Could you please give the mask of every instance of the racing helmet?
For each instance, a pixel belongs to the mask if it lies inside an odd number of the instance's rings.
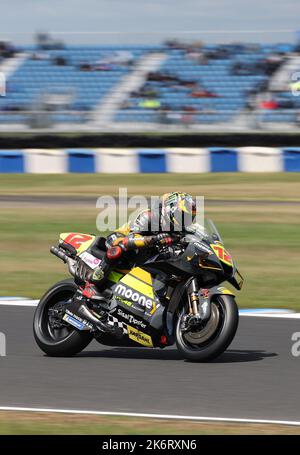
[[[196,206],[195,202],[190,194],[187,193],[175,192],[164,194],[161,199],[161,226],[163,230],[168,231],[180,231],[184,230],[193,223],[194,218],[196,214]]]

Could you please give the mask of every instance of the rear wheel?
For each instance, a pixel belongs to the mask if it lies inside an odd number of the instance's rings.
[[[176,328],[176,343],[178,349],[186,359],[197,362],[205,362],[214,359],[225,351],[232,341],[236,333],[239,318],[238,313],[238,309],[234,298],[230,295],[217,295],[213,297],[211,304],[211,316],[209,320],[191,331],[183,332],[181,327],[183,318],[185,314],[184,310],[179,316]]]
[[[39,347],[49,356],[72,356],[83,350],[93,339],[93,335],[86,331],[80,331],[66,323],[61,318],[65,311],[64,307],[73,296],[77,288],[73,280],[65,280],[59,282],[49,289],[41,299],[35,311],[33,326],[34,336]]]

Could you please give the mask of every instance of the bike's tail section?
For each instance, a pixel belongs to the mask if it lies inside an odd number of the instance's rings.
[[[85,251],[92,245],[96,238],[96,236],[88,234],[80,233],[69,232],[67,233],[61,233],[60,236],[60,243],[63,244],[67,245],[74,249],[74,250],[78,256],[79,255]]]

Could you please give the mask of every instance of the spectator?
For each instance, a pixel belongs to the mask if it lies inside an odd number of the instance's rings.
[[[157,91],[149,85],[147,83],[138,90],[139,91],[133,92],[131,93],[131,97],[141,97],[152,98],[156,98],[158,95]]]
[[[82,71],[92,71],[93,69],[92,65],[88,63],[81,63],[79,66],[79,70]]]
[[[195,116],[197,112],[197,109],[192,106],[184,106],[183,105],[182,110],[181,122],[186,125],[189,125],[193,123]]]
[[[267,100],[262,100],[259,105],[260,109],[267,110],[274,110],[278,108],[279,106],[276,100],[270,99],[265,99]]]
[[[258,70],[260,71],[260,63],[256,62],[246,62],[236,61],[232,66],[230,71],[232,75],[253,75],[257,74]]]
[[[31,59],[34,60],[38,61],[39,60],[48,60],[50,57],[48,53],[41,51],[37,51],[39,52],[35,52],[31,54]]]
[[[97,61],[94,67],[95,72],[96,71],[110,71],[114,68],[113,67],[111,64],[100,62],[102,61]]]
[[[0,41],[0,57],[5,58],[10,58],[14,57],[15,53],[15,49],[13,45],[8,41]]]
[[[64,44],[63,42],[54,40],[48,33],[44,32],[40,32],[39,34],[38,32],[35,38],[36,42],[38,48],[42,50],[47,50],[62,49],[64,48]]]
[[[220,96],[215,93],[211,92],[207,90],[194,90],[196,91],[192,91],[190,95],[193,98],[215,98]]]
[[[159,109],[161,106],[161,102],[155,99],[147,99],[139,102],[138,106],[142,108],[149,109]]]
[[[54,56],[53,62],[55,65],[60,66],[66,66],[68,63],[66,58],[62,56],[56,56],[55,58]]]

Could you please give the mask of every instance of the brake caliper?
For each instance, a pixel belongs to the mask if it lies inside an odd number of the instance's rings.
[[[62,319],[65,312],[65,303],[56,303],[53,308],[49,308],[48,312],[49,318],[49,323],[52,329],[58,329],[68,325]]]

